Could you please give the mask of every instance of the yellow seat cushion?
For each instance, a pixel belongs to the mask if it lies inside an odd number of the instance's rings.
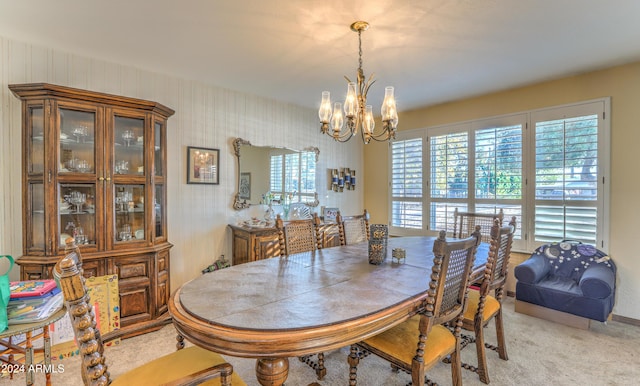
[[[158,385],[169,382],[215,365],[226,362],[226,361],[221,355],[196,346],[192,346],[184,349],[178,350],[168,355],[161,357],[123,374],[117,377],[111,384],[112,386],[123,385]],[[234,370],[232,377],[232,385],[247,385]],[[203,383],[203,385],[221,385],[220,378],[218,377]]]
[[[477,312],[480,299],[480,294],[478,290],[473,289],[469,289],[468,293],[467,308],[464,315],[464,319],[468,320],[473,321]],[[483,313],[483,322],[486,322],[488,320],[499,311],[501,305],[493,296],[487,295],[485,302]]]
[[[408,364],[411,364],[417,348],[419,332],[419,324],[420,316],[416,315],[408,320],[382,333],[364,341],[364,343],[376,349],[384,352]],[[423,360],[426,368],[429,368],[451,353],[455,350],[455,337],[448,329],[440,325],[432,326],[432,330],[428,333],[425,347]]]

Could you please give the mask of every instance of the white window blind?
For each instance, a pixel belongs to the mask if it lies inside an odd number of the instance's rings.
[[[535,122],[535,242],[549,242],[570,239],[595,244],[597,240],[598,206],[598,114],[585,115]]]
[[[270,174],[270,192],[283,192],[283,177],[284,179],[283,170],[283,155],[271,155]]]
[[[475,189],[473,199],[473,211],[479,213],[497,213],[502,210],[507,223],[515,215],[517,224],[521,224],[523,204],[523,132],[524,122],[515,124],[500,126],[493,126],[475,130]],[[516,228],[515,239],[521,239],[521,225]],[[515,120],[520,120],[519,115]]]
[[[456,207],[460,210],[466,210],[469,193],[469,133],[464,131],[431,136],[429,139],[430,143],[430,159],[431,163],[430,174],[430,193],[431,199],[429,229],[433,230],[452,229],[453,214]]]
[[[281,199],[286,196],[291,198],[291,202],[313,202],[315,199],[316,185],[315,181],[316,173],[316,152],[302,151],[304,152],[298,152],[274,155],[271,156],[270,175],[270,192],[275,195],[275,199]]]
[[[413,139],[393,141],[390,146],[391,150],[391,194],[392,198],[391,209],[391,226],[394,227],[414,229],[422,229],[423,225],[422,219],[423,215],[422,205],[423,193],[423,159],[422,155],[423,151],[423,142],[422,138],[415,138]]]

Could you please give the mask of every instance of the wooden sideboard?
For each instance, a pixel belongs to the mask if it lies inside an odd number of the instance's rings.
[[[270,228],[258,227],[248,227],[228,224],[232,231],[232,264],[235,265],[279,256],[280,251],[277,231],[275,227]],[[340,245],[338,226],[336,223],[322,223],[320,227],[320,233],[322,241],[322,247],[326,248]]]

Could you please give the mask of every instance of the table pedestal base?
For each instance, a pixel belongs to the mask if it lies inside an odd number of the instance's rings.
[[[283,385],[288,376],[289,363],[287,358],[259,358],[256,363],[256,375],[259,383],[263,386],[278,386]]]

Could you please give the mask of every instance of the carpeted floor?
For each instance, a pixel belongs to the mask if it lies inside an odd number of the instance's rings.
[[[505,302],[505,326],[509,361],[501,361],[495,352],[487,352],[491,385],[640,385],[640,327],[617,322],[593,323],[589,331],[580,330],[514,312],[514,298],[508,298]],[[123,341],[119,346],[109,348],[106,353],[108,364],[113,377],[154,358],[175,350],[175,331],[170,324],[159,331]],[[411,380],[407,374],[390,372],[389,364],[373,356],[363,359],[358,368],[358,384],[365,386],[383,386],[404,385]],[[326,353],[327,376],[319,383],[324,386],[348,384],[347,348]],[[64,372],[51,375],[53,385],[75,386],[81,384],[79,372],[80,358],[71,358],[60,362],[64,367]],[[291,358],[287,386],[302,386],[317,381],[313,370],[295,358]],[[249,385],[258,385],[254,374],[255,360],[227,357],[229,361]],[[428,373],[429,378],[442,385],[451,385],[450,365],[440,363]],[[483,385],[474,373],[463,369],[463,381],[465,385]],[[463,361],[475,364],[475,348],[470,346],[462,352]],[[10,381],[6,378],[0,379],[0,384],[24,385],[24,376],[19,376]],[[495,329],[492,322],[487,329],[488,342],[494,342]],[[36,385],[44,383],[44,374],[36,374]]]

